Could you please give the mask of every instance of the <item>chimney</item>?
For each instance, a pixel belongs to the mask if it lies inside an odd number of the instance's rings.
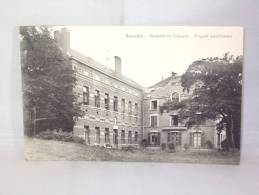
[[[54,32],[54,38],[57,42],[60,47],[64,53],[65,53],[69,52],[70,48],[70,31],[66,28],[62,28],[61,31],[58,30]]]
[[[176,77],[177,73],[176,74],[173,70],[171,73],[172,78],[174,79]]]
[[[121,74],[121,58],[117,56],[114,57],[115,61],[115,72],[116,76],[120,76]]]

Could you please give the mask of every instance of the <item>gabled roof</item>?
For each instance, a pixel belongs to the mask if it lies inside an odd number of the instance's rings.
[[[182,77],[180,76],[173,77],[171,76],[169,77],[168,77],[165,79],[164,79],[157,83],[149,87],[149,88],[153,88],[162,87],[166,85],[171,81],[173,80],[177,80],[177,81]]]
[[[87,66],[88,66],[108,76],[118,80],[137,89],[142,90],[143,90],[143,87],[134,81],[123,75],[122,74],[120,75],[115,74],[115,71],[89,57],[86,56],[72,49],[70,49],[69,52],[70,57],[74,59],[79,61]]]

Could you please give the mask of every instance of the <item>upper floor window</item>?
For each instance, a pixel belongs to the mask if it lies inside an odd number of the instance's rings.
[[[150,126],[153,127],[157,127],[158,125],[158,116],[156,115],[151,115],[150,118]]]
[[[158,106],[158,100],[152,100],[151,102],[150,109],[153,110],[157,110]]]
[[[89,105],[89,88],[85,86],[83,88],[83,104],[88,105]]]
[[[128,131],[128,144],[132,144],[132,131]]]
[[[105,109],[109,110],[109,102],[110,102],[109,98],[109,94],[107,93],[105,93],[105,97],[104,101],[105,105]]]
[[[178,119],[179,119],[178,115],[172,115],[171,118],[171,126],[178,126]]]
[[[175,92],[171,94],[171,101],[176,102],[174,103],[178,103],[180,101],[179,94],[178,92]]]
[[[139,132],[135,131],[134,138],[134,143],[137,144],[138,142],[138,133]]]
[[[125,99],[121,99],[122,108],[122,112],[125,113]]]
[[[113,103],[114,111],[118,111],[118,97],[116,96],[114,96],[114,102]]]
[[[99,109],[100,105],[100,92],[97,90],[95,90],[95,107],[98,107]]]
[[[133,102],[129,101],[128,106],[129,110],[129,114],[132,114],[132,103]]]
[[[121,130],[121,144],[125,144],[125,130]]]
[[[139,104],[135,103],[135,115],[139,114],[138,113],[138,105]]]

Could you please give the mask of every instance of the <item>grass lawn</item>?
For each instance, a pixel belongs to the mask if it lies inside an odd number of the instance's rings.
[[[81,144],[69,142],[56,141],[52,140],[46,140],[34,138],[29,138],[25,137],[25,158],[28,160],[57,160],[80,161],[125,161],[160,162],[192,163],[205,163],[228,164],[239,164],[240,155],[239,152],[223,154],[216,151],[193,150],[183,151],[179,151],[174,153],[170,153],[162,151],[143,150],[125,151],[114,149],[109,149],[98,147],[89,146]]]

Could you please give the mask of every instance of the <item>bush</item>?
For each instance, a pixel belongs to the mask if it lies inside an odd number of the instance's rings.
[[[174,152],[175,150],[175,145],[172,143],[170,143],[167,145],[170,152]]]
[[[61,130],[57,131],[57,130],[50,131],[52,130],[45,130],[47,131],[43,131],[36,135],[37,138],[48,140],[55,140],[59,141],[70,142],[81,143],[81,144],[85,143],[85,140],[79,137],[75,137],[71,134],[73,133],[64,132]]]
[[[148,142],[146,141],[148,140],[145,139],[141,140],[140,145],[142,148],[148,147],[147,146]]]
[[[208,140],[209,141],[205,141],[207,142],[205,143],[207,148],[209,149],[213,149],[213,145],[212,142]]]
[[[136,148],[132,146],[123,146],[121,149],[125,151],[130,151],[131,152],[135,150]]]
[[[85,144],[85,140],[79,137],[74,136],[73,138],[73,142],[83,144]]]
[[[166,143],[162,143],[161,146],[161,150],[163,150],[163,152],[166,148]]]
[[[184,149],[187,150],[189,149],[189,145],[188,144],[184,144]]]

